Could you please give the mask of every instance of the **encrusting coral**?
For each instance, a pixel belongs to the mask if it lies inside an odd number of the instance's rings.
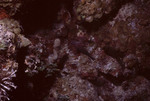
[[[75,6],[74,5],[74,10],[77,16],[77,19],[80,21],[93,22],[93,20],[96,20],[101,18],[104,14],[108,14],[109,13],[115,8],[115,5],[117,0],[76,0],[74,4]]]
[[[21,27],[18,22],[12,19],[8,18],[2,18],[4,19],[0,19],[0,100],[2,101],[9,100],[9,96],[7,92],[13,90],[11,89],[16,89],[17,87],[12,81],[13,78],[16,77],[16,73],[18,69],[18,63],[16,62],[16,58],[15,58],[17,53],[17,49],[23,47],[25,47],[30,44],[30,41],[22,35],[21,34]]]

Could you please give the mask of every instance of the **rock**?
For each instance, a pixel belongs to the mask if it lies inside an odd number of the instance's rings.
[[[116,1],[118,0],[76,0],[74,3],[74,10],[78,18],[78,20],[89,22],[93,22],[93,20],[96,20],[101,18],[102,16],[102,15],[110,13],[115,7],[116,2],[117,3]]]
[[[20,34],[21,30],[19,23],[15,20],[6,18],[0,20],[0,100],[3,101],[10,100],[9,97],[8,92],[12,91],[12,89],[16,89],[17,87],[13,82],[12,80],[15,76],[16,78],[16,73],[18,69],[18,62],[17,64],[15,55],[17,54],[17,49],[27,46],[29,44],[23,45],[23,44],[28,41],[30,41],[27,38],[23,37],[21,37],[27,40],[22,40],[20,43],[20,39],[16,39],[21,36],[23,36]],[[22,44],[22,46],[18,45],[21,44]],[[14,30],[18,29],[17,30],[17,31]]]

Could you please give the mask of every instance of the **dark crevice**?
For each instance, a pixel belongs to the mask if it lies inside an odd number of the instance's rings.
[[[14,78],[14,83],[16,84],[17,88],[17,89],[13,91],[11,95],[12,95],[11,97],[11,101],[23,101],[24,98],[24,101],[28,101],[30,97],[31,98],[32,98],[30,93],[26,87],[28,79],[28,78],[25,74],[24,72],[26,68],[26,65],[24,64],[25,56],[27,53],[27,48],[21,48],[20,50],[19,48],[16,59],[19,65],[19,66],[18,70],[16,74],[16,78]]]
[[[122,75],[118,75],[118,77],[112,76],[112,75],[107,73],[107,74],[104,73],[100,71],[98,71],[98,75],[99,76],[95,77],[89,79],[89,77],[87,80],[96,86],[99,87],[105,85],[103,84],[105,80],[106,82],[107,80],[117,86],[121,86],[123,82],[134,78],[137,76],[135,75],[130,75],[126,76]],[[85,79],[87,78],[82,78]],[[104,78],[101,78],[102,77]]]
[[[142,76],[149,80],[150,80],[150,69],[148,68],[146,68],[138,71],[138,75]]]
[[[60,76],[60,72],[64,67],[64,65],[66,61],[68,58],[68,56],[66,55],[61,58],[59,64],[58,62],[58,66],[57,68],[61,70],[53,73],[52,72],[52,76],[46,77],[44,76],[48,74],[47,73],[46,71],[43,71],[39,72],[36,76],[35,74],[32,78],[28,78],[30,79],[30,83],[33,83],[34,86],[31,92],[32,95],[30,100],[35,101],[44,101],[44,100],[48,95],[51,88],[55,82],[57,77]],[[33,99],[35,100],[32,100]]]
[[[106,79],[113,83],[114,85],[119,86],[124,82],[124,81],[129,80],[135,77],[135,75],[131,75],[126,77],[122,75],[121,75],[117,77],[115,77],[110,74],[106,74],[102,72],[99,72],[99,75],[104,77]]]
[[[106,54],[117,60],[117,62],[122,66],[120,67],[125,68],[123,61],[124,60],[122,60],[125,55],[125,53],[115,49],[111,47],[105,47],[103,48]]]
[[[11,101],[44,101],[43,99],[46,97],[51,87],[52,87],[56,80],[56,77],[60,76],[60,71],[63,69],[64,65],[68,58],[68,55],[64,55],[60,60],[58,63],[58,67],[57,68],[61,70],[53,73],[52,76],[45,78],[45,75],[47,75],[47,73],[46,71],[42,71],[35,75],[30,77],[25,72],[25,71],[27,67],[24,63],[25,57],[27,54],[27,48],[22,48],[20,49],[19,50],[16,58],[18,63],[19,63],[19,67],[17,72],[16,75],[17,75],[16,78],[14,78],[13,82],[16,84],[17,88],[17,89],[11,92],[10,93],[10,97]]]
[[[14,17],[16,19],[20,22],[23,28],[24,32],[25,35],[29,35],[34,34],[37,30],[44,29],[51,29],[53,25],[54,22],[56,22],[57,18],[58,11],[60,10],[62,6],[65,6],[66,9],[70,10],[70,12],[72,12],[73,0],[31,0],[33,1],[26,0],[28,1],[24,1],[22,6],[19,11]]]

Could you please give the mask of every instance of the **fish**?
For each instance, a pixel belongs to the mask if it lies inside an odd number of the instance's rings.
[[[89,57],[93,60],[95,60],[95,59],[85,48],[83,44],[81,44],[81,42],[76,40],[72,40],[74,41],[71,41],[71,44],[74,48],[75,46],[75,48],[78,52],[88,56]]]

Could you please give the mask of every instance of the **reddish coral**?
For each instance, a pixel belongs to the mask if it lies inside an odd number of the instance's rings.
[[[5,10],[4,9],[0,9],[0,20],[5,18],[9,18],[9,16]]]

